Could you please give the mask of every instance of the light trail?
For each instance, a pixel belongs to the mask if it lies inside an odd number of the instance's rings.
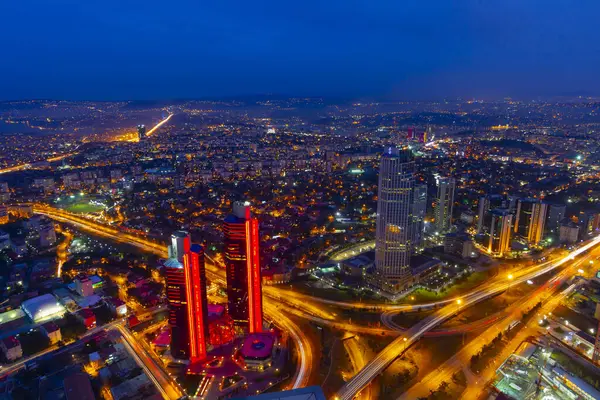
[[[429,317],[423,320],[406,331],[406,335],[402,335],[393,341],[387,346],[357,374],[340,389],[335,397],[344,400],[349,400],[353,398],[367,385],[381,373],[399,356],[409,347],[417,341],[422,335],[460,311],[456,305],[450,304],[437,311]],[[502,281],[492,283],[485,288],[463,296],[461,309],[463,309],[508,289],[513,285],[524,282],[546,273],[572,260],[577,256],[600,243],[600,236],[580,247],[558,261],[544,267],[519,276],[508,282]]]
[[[106,226],[95,221],[89,220],[55,208],[35,203],[33,212],[41,214],[58,221],[70,224],[85,231],[123,243],[129,244],[162,257],[168,257],[166,246],[134,235],[122,232],[115,228]],[[306,386],[311,373],[313,348],[309,340],[301,329],[288,317],[277,309],[277,305],[281,304],[279,300],[271,301],[266,297],[264,304],[268,316],[288,331],[298,346],[300,365],[294,378],[293,388]],[[226,286],[224,275],[225,271],[215,265],[207,263],[206,273],[211,281],[221,286]],[[213,258],[207,256],[208,260],[215,262]]]
[[[150,136],[151,135],[163,125],[169,121],[173,116],[175,114],[169,114],[165,119],[161,121],[151,129],[147,132],[146,131],[146,136]]]
[[[32,164],[31,163],[27,163],[5,168],[0,170],[0,174],[4,174],[7,173],[20,171],[25,170],[31,168],[35,164],[42,161],[51,162],[59,161],[74,155],[78,154],[78,152],[72,152],[68,153],[48,158],[49,159],[39,161]]]
[[[138,342],[128,329],[121,324],[117,324],[113,327],[122,335],[123,343],[130,354],[154,384],[165,400],[176,400],[183,396],[176,383],[172,381],[168,374],[159,366]]]
[[[417,383],[400,395],[397,400],[409,400],[428,396],[432,390],[436,390],[442,382],[451,380],[454,373],[462,369],[464,365],[469,365],[471,357],[479,352],[482,347],[490,342],[500,332],[506,331],[514,320],[522,318],[522,313],[535,306],[539,299],[540,291],[550,290],[543,306],[536,314],[542,315],[552,311],[560,301],[575,288],[575,284],[558,293],[558,286],[554,285],[553,281],[565,282],[572,274],[575,269],[589,258],[585,257],[569,267],[564,269],[551,280],[547,282],[534,292],[527,295],[516,304],[511,306],[506,318],[492,325],[464,346],[453,356],[435,370],[429,373]],[[519,345],[524,337],[532,336],[528,325],[528,329],[523,330],[513,340],[518,339]],[[529,325],[535,324],[538,318],[531,318]],[[482,372],[478,381],[482,382],[485,372]],[[486,386],[482,384],[474,387],[482,388]],[[472,381],[469,387],[473,387]],[[497,367],[493,366],[494,372]]]
[[[62,154],[32,163],[21,164],[10,167],[5,168],[0,170],[0,174],[2,174],[21,171],[32,168],[33,165],[39,162],[54,162],[59,161],[72,156],[79,154],[78,150],[68,153]],[[151,129],[147,133],[146,131],[146,136],[150,136],[157,130],[166,123],[172,118],[174,114],[170,114],[164,119],[158,123]]]
[[[272,318],[274,323],[285,329],[292,337],[296,344],[299,357],[299,365],[292,379],[292,388],[294,389],[306,386],[311,372],[313,361],[312,357],[313,349],[309,339],[299,327],[292,321],[288,318],[273,305],[265,302],[264,305],[266,313]]]

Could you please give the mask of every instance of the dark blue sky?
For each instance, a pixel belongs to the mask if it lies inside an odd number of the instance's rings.
[[[0,99],[38,98],[85,99],[159,99],[273,93],[288,95],[365,96],[404,98],[437,98],[447,96],[473,96],[489,98],[505,96],[528,97],[573,93],[600,94],[600,1],[596,0],[353,0],[253,1],[201,0],[187,1],[87,0],[4,0],[0,17]]]

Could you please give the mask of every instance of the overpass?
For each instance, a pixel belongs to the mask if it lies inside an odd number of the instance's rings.
[[[334,399],[348,400],[352,399],[364,388],[386,369],[389,365],[409,347],[421,338],[424,334],[448,319],[465,307],[468,307],[508,289],[512,285],[524,282],[546,273],[572,260],[578,255],[600,244],[600,237],[597,237],[573,251],[567,256],[548,265],[543,264],[537,268],[527,268],[526,272],[511,280],[502,280],[493,282],[488,285],[465,296],[458,302],[445,306],[407,330],[405,334],[397,338],[387,346],[372,360],[350,380],[346,382],[338,392]]]

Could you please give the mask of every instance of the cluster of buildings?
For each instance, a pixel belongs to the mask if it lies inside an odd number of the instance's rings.
[[[534,198],[521,198],[499,194],[482,196],[479,200],[476,235],[478,241],[487,253],[499,257],[506,256],[515,251],[519,252],[550,245],[554,240],[561,244],[572,244],[590,237],[595,233],[600,226],[600,212],[594,210],[581,212],[576,216],[567,217],[567,206],[563,204],[555,204]]]
[[[171,235],[170,256],[164,263],[166,278],[166,291],[169,304],[169,324],[171,328],[170,350],[172,358],[189,360],[189,371],[193,373],[203,366],[207,359],[209,348],[215,344],[223,344],[223,338],[233,339],[233,332],[222,332],[230,328],[252,337],[263,333],[263,323],[261,273],[259,258],[259,236],[257,219],[252,217],[249,204],[245,202],[234,202],[233,213],[225,218],[224,223],[225,240],[224,247],[224,259],[227,281],[227,315],[233,321],[233,325],[227,326],[222,323],[222,318],[210,318],[207,294],[206,257],[204,247],[198,244],[192,243],[189,233],[180,230]],[[271,345],[268,351],[273,350]]]
[[[4,250],[8,250],[8,256],[14,259],[22,258],[28,255],[45,251],[54,246],[57,242],[57,238],[54,223],[50,220],[42,216],[37,215],[24,220],[20,223],[11,224],[4,227],[4,230],[0,230],[0,251]],[[8,217],[4,223],[8,224]]]
[[[381,158],[379,172],[374,269],[368,278],[374,286],[389,294],[396,295],[413,286],[431,272],[433,264],[422,258],[413,258],[419,261],[418,266],[411,262],[411,257],[422,252],[425,246],[427,198],[428,190],[427,184],[420,184],[416,182],[415,162],[413,152],[407,148],[389,147]],[[452,230],[452,212],[454,203],[455,181],[452,177],[436,176],[437,195],[434,201],[434,218],[432,228],[435,236],[444,235]]]

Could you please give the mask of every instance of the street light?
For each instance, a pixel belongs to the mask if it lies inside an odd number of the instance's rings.
[[[407,341],[407,339],[405,336],[403,339],[404,344],[403,353],[406,349]]]
[[[513,275],[512,274],[508,274],[509,285],[508,287],[507,294],[510,290],[513,278]]]

